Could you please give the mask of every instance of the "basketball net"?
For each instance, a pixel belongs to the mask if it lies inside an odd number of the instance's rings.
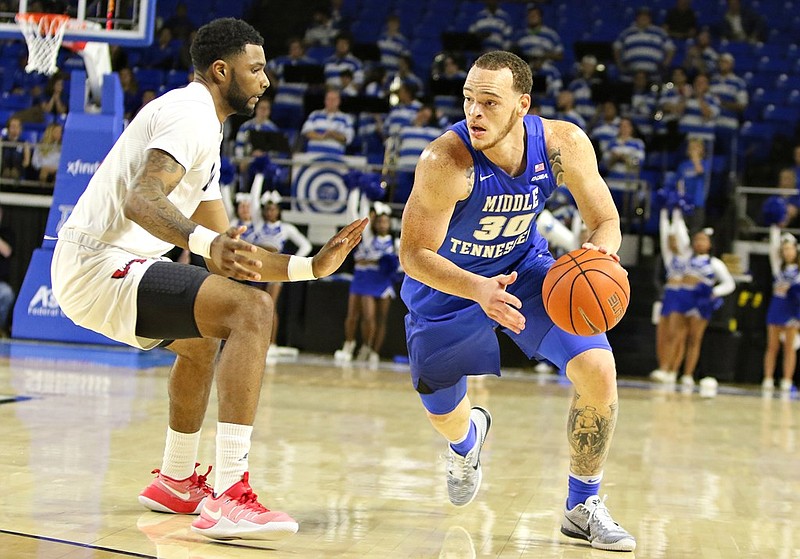
[[[28,48],[28,62],[25,69],[27,73],[36,72],[52,76],[58,71],[57,58],[61,44],[82,56],[87,73],[87,81],[95,103],[99,103],[101,96],[102,77],[112,71],[109,48],[106,43],[87,41],[63,41],[66,30],[81,30],[90,28],[101,29],[101,25],[94,22],[78,20],[62,14],[28,12],[17,14],[16,20],[25,38]]]

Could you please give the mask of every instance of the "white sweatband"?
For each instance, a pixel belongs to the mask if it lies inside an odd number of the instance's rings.
[[[300,257],[293,255],[289,257],[287,272],[289,281],[301,281],[318,279],[313,275],[312,258],[310,257]]]
[[[188,242],[189,251],[205,258],[210,258],[210,248],[214,239],[220,234],[200,225],[197,225],[193,232],[189,235]]]

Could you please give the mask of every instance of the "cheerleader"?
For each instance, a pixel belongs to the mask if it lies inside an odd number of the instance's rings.
[[[395,298],[394,277],[398,269],[397,244],[390,232],[391,223],[390,219],[391,209],[386,205],[376,201],[373,207],[369,234],[364,234],[361,242],[355,252],[355,268],[349,294],[347,316],[345,322],[345,341],[343,347],[335,352],[335,360],[348,361],[352,360],[356,342],[356,332],[360,321],[362,346],[359,351],[358,359],[367,361],[372,365],[377,365],[381,348],[383,343],[391,300]]]
[[[677,376],[676,369],[671,368],[674,362],[680,363],[683,354],[674,355],[670,352],[674,349],[682,353],[683,347],[672,348],[672,342],[675,338],[675,326],[680,314],[689,310],[691,301],[691,290],[684,288],[683,282],[692,253],[691,242],[681,209],[676,207],[671,211],[672,218],[670,222],[670,211],[663,207],[660,212],[659,229],[661,254],[666,274],[663,297],[656,327],[656,351],[659,368],[651,373],[651,378],[659,382],[674,383]]]
[[[252,194],[245,192],[238,192],[235,197],[236,205],[236,217],[231,220],[231,226],[235,227],[246,226],[246,231],[240,236],[243,238],[253,234],[254,230],[254,225],[252,217]]]
[[[312,251],[312,246],[308,239],[293,225],[281,221],[280,194],[275,191],[267,191],[262,195],[261,200],[263,223],[253,229],[251,233],[247,233],[241,237],[248,242],[273,252],[283,253],[287,242],[291,242],[296,247],[295,256],[305,257]],[[271,347],[275,346],[278,328],[278,300],[282,286],[282,282],[272,282],[264,284],[258,284],[264,288],[273,300],[275,309],[271,337]]]
[[[713,312],[721,305],[723,297],[733,292],[735,288],[735,283],[725,264],[716,257],[711,256],[712,244],[711,238],[712,230],[705,229],[694,234],[691,241],[692,251],[682,283],[683,288],[690,291],[685,307],[679,311],[675,318],[674,327],[675,336],[669,354],[672,358],[670,371],[677,371],[683,359],[683,372],[681,383],[686,386],[694,385],[694,374],[699,357],[703,337]]]
[[[773,279],[773,291],[767,314],[767,344],[764,356],[764,378],[761,387],[768,392],[774,389],[774,372],[776,367],[777,355],[783,339],[783,377],[780,384],[781,391],[791,391],[796,362],[795,338],[798,332],[800,309],[795,291],[800,287],[800,274],[798,266],[798,251],[795,237],[790,234],[781,235],[778,225],[771,225],[770,230],[770,247],[769,256]]]

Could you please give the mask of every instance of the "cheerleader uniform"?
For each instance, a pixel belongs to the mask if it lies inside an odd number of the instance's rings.
[[[306,256],[312,251],[312,246],[309,241],[294,225],[277,221],[273,223],[265,222],[251,232],[241,236],[246,242],[260,246],[273,248],[279,253],[283,253],[286,242],[289,241],[294,244],[297,248],[295,255],[301,257]]]
[[[699,317],[709,321],[713,312],[721,306],[723,297],[733,292],[735,288],[735,283],[732,276],[723,262],[714,256],[706,255],[694,255],[688,260],[687,277],[700,278],[700,282],[690,289],[691,293],[687,309],[682,314]]]
[[[796,263],[784,266],[780,254],[781,240],[779,228],[773,226],[770,231],[770,262],[774,279],[772,297],[767,311],[766,324],[784,327],[791,326],[797,326],[800,322],[800,305],[794,293],[800,286],[800,270]]]
[[[354,269],[354,274],[350,289],[350,294],[382,298],[396,298],[396,293],[394,287],[394,275],[397,269],[398,258],[394,239],[391,235],[371,236],[363,238],[357,249],[354,257],[356,262]]]
[[[678,209],[673,210],[672,224],[670,224],[667,209],[661,209],[659,228],[662,257],[666,272],[666,281],[662,301],[661,316],[665,317],[673,313],[687,313],[691,307],[692,299],[692,290],[687,288],[676,281],[684,277],[688,269],[688,262],[691,257],[690,238],[680,210]],[[669,240],[670,235],[674,235],[677,246],[677,253],[671,250]]]

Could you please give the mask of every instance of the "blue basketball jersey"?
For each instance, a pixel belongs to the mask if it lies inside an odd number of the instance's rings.
[[[534,224],[535,217],[544,209],[545,201],[557,187],[546,152],[542,121],[537,115],[524,116],[526,136],[526,169],[520,176],[512,177],[493,163],[481,152],[472,148],[466,123],[463,119],[450,128],[463,142],[472,155],[474,167],[474,186],[468,198],[456,204],[444,241],[437,253],[464,269],[488,277],[513,271],[524,261],[548,250],[547,242],[538,232]],[[401,296],[411,312],[423,317],[431,318],[466,307],[474,302],[440,292],[407,276],[403,282]]]

